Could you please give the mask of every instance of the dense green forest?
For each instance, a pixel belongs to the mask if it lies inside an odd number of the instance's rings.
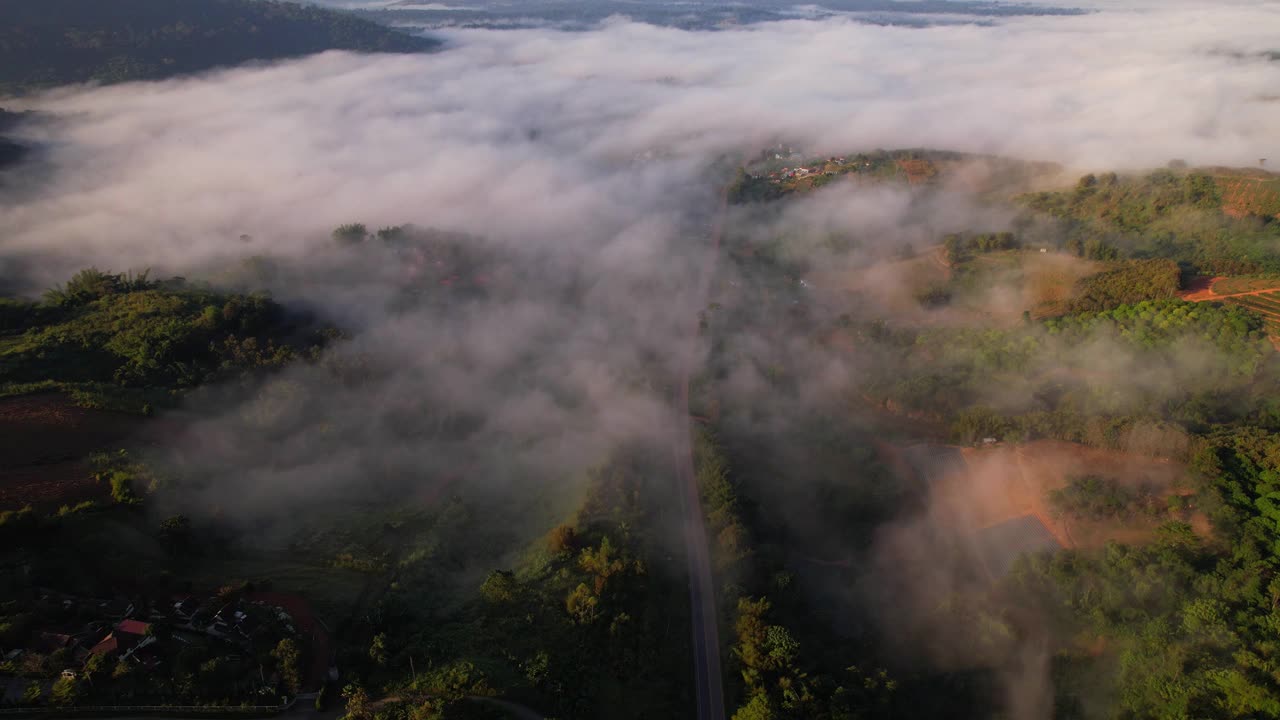
[[[299,4],[261,0],[58,0],[27,2],[12,0],[0,4],[0,92],[12,93],[62,84],[89,82],[105,83],[159,79],[254,61],[295,57],[333,49],[367,52],[420,52],[436,47],[438,42],[405,34],[350,15]]]
[[[1280,713],[1280,667],[1275,640],[1280,581],[1275,574],[1280,550],[1275,499],[1280,475],[1280,446],[1274,433],[1255,429],[1217,430],[1208,434],[1191,462],[1198,489],[1196,501],[1213,515],[1215,537],[1202,538],[1181,522],[1166,523],[1153,543],[1141,546],[1111,544],[1101,551],[1069,551],[1028,557],[1006,578],[991,605],[1005,628],[1019,633],[1018,620],[1031,608],[1054,620],[1051,629],[1058,652],[1054,675],[1058,689],[1057,718],[1089,717],[1090,698],[1070,694],[1069,688],[1092,687],[1096,697],[1105,697],[1122,717],[1171,719],[1180,718],[1277,717]],[[1090,653],[1072,640],[1094,637],[1107,651]]]
[[[1172,298],[1180,287],[1180,272],[1176,263],[1168,259],[1150,259],[1129,262],[1078,281],[1069,306],[1070,311],[1094,311],[1105,310],[1121,304],[1137,303],[1148,300]]]
[[[1178,263],[1185,271],[1202,274],[1242,274],[1280,269],[1280,258],[1273,249],[1280,238],[1280,224],[1275,217],[1246,214],[1236,218],[1224,212],[1222,194],[1213,176],[1197,171],[1177,171],[1165,169],[1140,176],[1122,177],[1112,173],[1083,176],[1073,189],[1028,194],[1019,199],[1027,208],[1055,219],[1054,232],[1064,247],[1085,258],[1108,260],[1123,255],[1136,258],[1164,258]]]

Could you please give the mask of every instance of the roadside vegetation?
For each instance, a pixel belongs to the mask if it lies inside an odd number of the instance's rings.
[[[822,641],[822,626],[809,618],[806,599],[796,585],[797,580],[776,554],[780,548],[765,546],[750,528],[762,522],[739,492],[725,453],[705,430],[695,433],[694,460],[711,546],[723,623],[722,642],[728,643],[727,698],[738,708],[732,715],[733,720],[809,719],[822,720],[855,717],[892,717],[900,681],[850,644],[841,648]]]
[[[525,704],[550,717],[595,717],[640,718],[677,716],[692,703],[687,593],[669,538],[659,531],[668,479],[649,459],[663,455],[634,448],[621,450],[588,474],[585,495],[574,512],[516,555],[511,563],[471,578],[452,599],[439,596],[451,568],[500,562],[483,547],[495,531],[488,519],[457,508],[440,519],[454,525],[443,548],[419,545],[410,526],[401,531],[406,550],[396,568],[396,578],[380,601],[351,628],[344,665],[369,696],[393,698],[378,715],[395,718],[455,717],[460,710],[479,711],[468,698],[502,696]]]

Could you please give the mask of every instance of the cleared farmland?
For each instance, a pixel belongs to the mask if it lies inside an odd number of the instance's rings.
[[[1269,308],[1270,307],[1280,307],[1280,301],[1273,292],[1272,294],[1249,295],[1244,295],[1227,299],[1226,301],[1230,303],[1251,307]]]
[[[1072,478],[1090,475],[1113,479],[1128,488],[1145,489],[1161,497],[1188,492],[1182,488],[1187,470],[1176,460],[1151,456],[1137,450],[1177,452],[1177,447],[1156,448],[1150,439],[1136,434],[1124,440],[1125,450],[1106,450],[1063,441],[1044,440],[982,448],[966,448],[922,443],[898,449],[887,445],[880,448],[884,461],[911,482],[918,483],[929,496],[930,520],[935,529],[955,533],[955,542],[968,546],[993,577],[1003,574],[1018,555],[1056,547],[1077,548],[1100,548],[1110,541],[1138,543],[1151,540],[1158,525],[1169,517],[1134,516],[1099,519],[1070,518],[1056,514],[1047,501],[1049,491],[1065,487]],[[1207,536],[1210,531],[1206,516],[1190,508],[1177,518],[1190,522],[1199,534]]]
[[[0,399],[0,510],[18,508],[28,504],[41,508],[55,508],[59,505],[100,498],[107,489],[95,481],[87,460],[91,453],[115,449],[136,430],[142,421],[139,417],[78,407],[67,397],[57,393],[44,393]]]
[[[1261,295],[1247,295],[1229,298],[1225,299],[1225,302],[1247,308],[1265,315],[1280,315],[1280,293],[1269,293]]]
[[[1223,212],[1232,217],[1258,216],[1263,217],[1280,217],[1280,180],[1273,177],[1225,176],[1214,176],[1221,193]]]
[[[1263,276],[1261,277],[1227,277],[1216,279],[1211,286],[1212,292],[1217,295],[1229,295],[1241,293],[1274,290],[1280,290],[1280,276]]]

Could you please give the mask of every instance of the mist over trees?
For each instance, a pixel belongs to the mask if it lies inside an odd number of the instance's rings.
[[[95,405],[136,409],[166,402],[167,390],[192,387],[243,370],[283,366],[297,359],[315,355],[333,333],[328,334],[303,313],[291,313],[262,295],[229,294],[187,285],[184,280],[152,281],[146,273],[109,273],[91,267],[76,274],[66,284],[49,289],[40,303],[0,299],[0,326],[6,337],[0,349],[0,387],[8,394],[51,388],[80,394],[85,401]]]
[[[106,87],[56,88],[2,101],[33,118],[1,131],[42,150],[5,172],[0,211],[0,509],[0,675],[15,678],[6,697],[33,713],[106,705],[167,705],[172,714],[276,712],[301,702],[357,720],[522,716],[617,720],[690,717],[722,685],[726,720],[1280,717],[1280,674],[1274,661],[1280,412],[1280,286],[1272,174],[1252,166],[1269,142],[1275,67],[1263,55],[1280,10],[1264,5],[1134,7],[1104,3],[1090,13],[949,3],[862,5],[883,15],[830,16],[819,8],[743,31],[719,23],[754,11],[664,5],[660,25],[539,4],[544,20],[576,22],[578,30],[453,28],[444,53],[383,28],[302,6],[212,0],[91,6],[61,1],[14,9],[0,49],[23,57],[13,83],[161,79]],[[276,60],[183,79],[180,74],[252,60]]]

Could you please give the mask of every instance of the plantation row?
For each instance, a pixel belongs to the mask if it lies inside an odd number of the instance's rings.
[[[1242,308],[1205,306],[1178,300],[1160,300],[1120,306],[1107,311],[1082,313],[1046,320],[1045,327],[1050,335],[1060,335],[1074,339],[1084,339],[1095,332],[1110,329],[1145,346],[1161,345],[1192,332],[1211,338],[1215,337],[1237,339],[1261,328],[1261,323]]]
[[[1233,298],[1228,301],[1232,304],[1238,305],[1265,315],[1280,315],[1280,297],[1275,294],[1245,296],[1237,298]]]
[[[1247,292],[1263,291],[1280,288],[1280,277],[1273,275],[1266,275],[1262,276],[1227,277],[1216,280],[1212,284],[1213,292],[1219,295],[1228,295]]]
[[[1266,181],[1250,178],[1221,178],[1217,180],[1219,186],[1224,210],[1229,214],[1237,216],[1255,215],[1262,217],[1280,215],[1280,182]]]

